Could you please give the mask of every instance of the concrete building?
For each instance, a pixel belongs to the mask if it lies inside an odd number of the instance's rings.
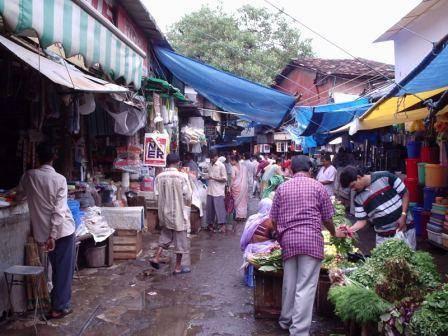
[[[399,21],[379,37],[375,42],[394,41],[395,63],[395,80],[399,82],[414,69],[433,48],[433,43],[436,43],[448,34],[448,0],[424,0],[416,7]]]

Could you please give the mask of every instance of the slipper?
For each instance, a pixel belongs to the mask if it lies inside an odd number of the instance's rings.
[[[151,260],[149,261],[151,266],[156,269],[159,270],[160,268],[160,264]]]
[[[181,274],[190,273],[191,271],[191,269],[187,267],[182,267],[180,271],[175,271],[174,270],[173,275],[177,275]]]
[[[71,309],[65,309],[61,311],[57,311],[53,310],[51,311],[45,316],[47,320],[54,319],[61,319],[66,316],[72,313],[74,311]]]

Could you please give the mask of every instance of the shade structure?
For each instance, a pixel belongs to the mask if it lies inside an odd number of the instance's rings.
[[[143,57],[134,50],[113,32],[72,0],[0,0],[0,13],[9,29],[16,33],[20,33],[31,30],[37,33],[41,46],[45,48],[57,42],[62,44],[66,56],[82,55],[88,65],[99,63],[106,72],[111,74],[113,78],[124,77],[127,84],[133,82],[135,87],[139,88],[142,75]]]
[[[297,124],[297,130],[296,134],[303,136],[311,136],[317,134],[327,133],[344,125],[350,122],[355,118],[360,116],[372,106],[368,98],[360,98],[353,101],[341,103],[330,104],[315,106],[301,106],[294,108],[294,114]]]
[[[357,130],[366,130],[422,119],[428,115],[429,109],[425,106],[424,102],[430,99],[437,101],[441,94],[448,89],[448,35],[442,39],[424,59],[413,71],[392,89],[390,93],[381,99],[364,114],[359,118],[359,122],[357,126]],[[448,108],[444,107],[437,114],[443,114],[448,112]]]
[[[155,49],[158,60],[171,72],[183,82],[194,88],[198,92],[214,104],[224,110],[240,114],[243,119],[255,121],[261,124],[275,127],[279,126],[285,116],[295,104],[295,97],[236,76],[226,72],[219,70],[208,65],[176,53],[164,48],[156,47]]]
[[[69,64],[63,65],[51,60],[23,47],[16,43],[0,35],[0,45],[8,50],[21,60],[36,70],[41,72],[46,77],[55,83],[77,91],[102,93],[113,92],[125,92],[129,89],[108,82],[86,74],[78,70]]]

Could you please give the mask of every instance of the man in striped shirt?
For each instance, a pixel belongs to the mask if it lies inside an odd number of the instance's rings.
[[[358,220],[354,225],[347,229],[348,233],[355,232],[361,229],[366,225],[368,220],[373,224],[376,234],[376,243],[377,245],[395,236],[397,231],[406,231],[406,220],[409,201],[409,197],[408,192],[403,183],[398,177],[386,171],[375,172],[369,175],[365,175],[358,169],[352,166],[348,166],[341,172],[340,179],[340,183],[343,188],[350,188],[356,191],[355,200],[355,216]]]

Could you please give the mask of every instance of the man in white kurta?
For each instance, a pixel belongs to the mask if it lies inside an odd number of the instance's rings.
[[[331,164],[331,159],[330,155],[326,154],[323,159],[323,165],[320,169],[317,176],[317,180],[323,184],[329,196],[333,196],[334,194],[334,190],[335,180],[337,172],[336,168]]]

